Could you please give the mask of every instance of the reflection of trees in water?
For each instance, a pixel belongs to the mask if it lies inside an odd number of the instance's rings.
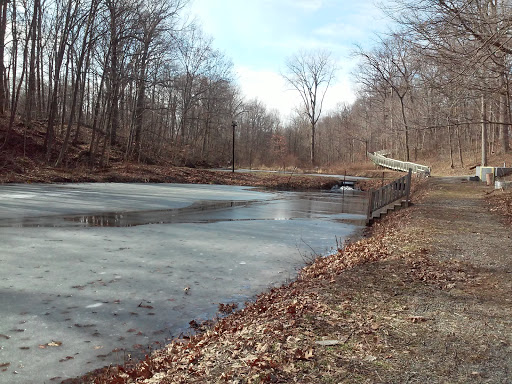
[[[114,214],[112,215],[98,215],[80,216],[75,218],[71,218],[71,221],[86,225],[87,226],[114,227],[128,226],[128,224],[122,225],[125,218],[123,214]]]
[[[353,190],[347,190],[347,191],[328,193],[322,193],[307,195],[298,200],[297,203],[302,205],[303,210],[312,214],[331,214],[348,213],[355,214],[362,213],[364,209],[364,195],[357,191]],[[304,217],[312,217],[310,214]]]
[[[281,196],[274,200],[238,201],[199,201],[187,207],[167,210],[114,212],[83,215],[62,215],[39,217],[0,220],[0,227],[67,227],[71,226],[84,227],[128,227],[151,224],[194,223],[212,223],[223,221],[269,220],[311,219],[338,214],[363,214],[365,201],[364,195],[356,191],[346,191],[331,193],[322,192],[314,193],[294,193]],[[236,207],[249,208],[242,210]]]

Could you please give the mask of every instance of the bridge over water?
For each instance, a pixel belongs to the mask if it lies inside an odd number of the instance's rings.
[[[372,153],[368,152],[367,154],[371,161],[377,165],[387,168],[399,171],[408,172],[410,168],[413,173],[422,174],[429,176],[431,172],[431,168],[427,166],[414,163],[410,162],[406,162],[389,158],[387,157],[388,151],[379,151]]]

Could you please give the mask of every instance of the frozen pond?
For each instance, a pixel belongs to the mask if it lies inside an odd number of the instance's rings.
[[[226,186],[166,184],[64,184],[60,185],[1,185],[0,193],[0,383],[53,383],[110,364],[123,363],[129,354],[138,355],[190,330],[188,322],[215,317],[219,303],[243,302],[272,285],[278,285],[295,276],[297,270],[312,253],[325,254],[340,241],[355,233],[364,218],[364,199],[356,193],[324,193],[260,192],[250,188]]]

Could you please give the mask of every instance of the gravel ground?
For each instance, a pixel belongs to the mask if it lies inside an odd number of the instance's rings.
[[[396,214],[384,221],[382,231],[388,225],[396,229],[387,242],[392,255],[386,260],[363,265],[341,274],[337,281],[344,295],[357,298],[351,310],[373,325],[371,334],[358,334],[352,341],[352,346],[365,345],[366,358],[352,360],[349,353],[341,365],[348,364],[345,382],[354,382],[354,374],[362,382],[419,383],[512,383],[512,373],[512,232],[510,226],[503,224],[500,216],[491,212],[484,198],[490,190],[480,184],[466,182],[458,178],[430,179],[420,201],[403,215]]]

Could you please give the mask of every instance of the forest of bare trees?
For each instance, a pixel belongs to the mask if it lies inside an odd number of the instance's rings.
[[[26,133],[37,129],[43,132],[47,164],[65,167],[69,146],[80,145],[84,162],[92,166],[107,165],[113,158],[152,163],[164,160],[179,165],[200,164],[216,166],[231,162],[231,122],[236,119],[236,163],[243,167],[332,165],[362,161],[367,151],[390,150],[400,159],[417,161],[434,156],[444,158],[452,168],[485,161],[488,153],[502,153],[510,151],[512,26],[512,6],[506,0],[395,0],[385,9],[394,22],[394,31],[381,35],[373,47],[355,49],[360,62],[354,77],[359,85],[357,100],[351,105],[339,105],[337,109],[320,113],[324,89],[314,101],[320,109],[297,110],[290,120],[283,122],[277,111],[269,110],[260,100],[245,100],[239,89],[231,60],[214,48],[214,39],[202,33],[201,26],[185,17],[188,0],[0,0],[0,115],[8,126],[0,142],[2,148],[8,145],[13,127],[21,121]],[[301,52],[287,62],[289,81],[293,81],[293,70],[312,62],[313,57]],[[318,85],[329,85],[334,72],[328,51],[322,56],[329,64]]]
[[[358,47],[354,51],[360,63],[354,76],[359,86],[357,100],[351,105],[342,105],[319,120],[317,126],[317,164],[332,165],[356,162],[364,159],[366,151],[388,150],[398,159],[428,163],[436,161],[453,168],[485,164],[489,154],[499,155],[511,151],[511,121],[512,4],[504,0],[427,0],[419,2],[412,0],[397,0],[386,3],[384,10],[394,22],[394,29],[379,36],[371,49]],[[302,124],[301,134],[307,136],[307,122],[294,121],[287,132],[292,138]],[[303,147],[297,154],[303,160],[308,147]]]
[[[428,0],[419,2],[411,0],[395,0],[386,10],[398,27],[392,32],[382,36],[372,50],[358,49],[357,54],[361,61],[360,71],[356,75],[361,86],[359,98],[353,107],[363,109],[357,113],[361,128],[371,127],[363,136],[368,139],[371,150],[387,149],[402,159],[413,161],[424,158],[443,157],[451,167],[462,167],[466,164],[485,164],[489,153],[504,153],[510,151],[510,79],[512,44],[512,5],[506,0]]]
[[[29,131],[43,128],[45,135],[46,162],[51,165],[65,165],[69,144],[81,144],[87,162],[92,165],[107,165],[112,156],[121,156],[125,159],[147,162],[166,160],[179,164],[196,163],[221,164],[228,161],[231,147],[230,124],[233,116],[246,111],[239,133],[247,153],[241,160],[251,162],[262,161],[263,157],[256,149],[266,147],[279,125],[278,119],[257,101],[243,101],[234,79],[232,62],[213,47],[213,40],[204,34],[196,23],[186,21],[185,12],[187,0],[154,1],[149,0],[1,0],[0,7],[0,114],[10,124],[0,145],[5,149],[15,122],[19,119]]]

